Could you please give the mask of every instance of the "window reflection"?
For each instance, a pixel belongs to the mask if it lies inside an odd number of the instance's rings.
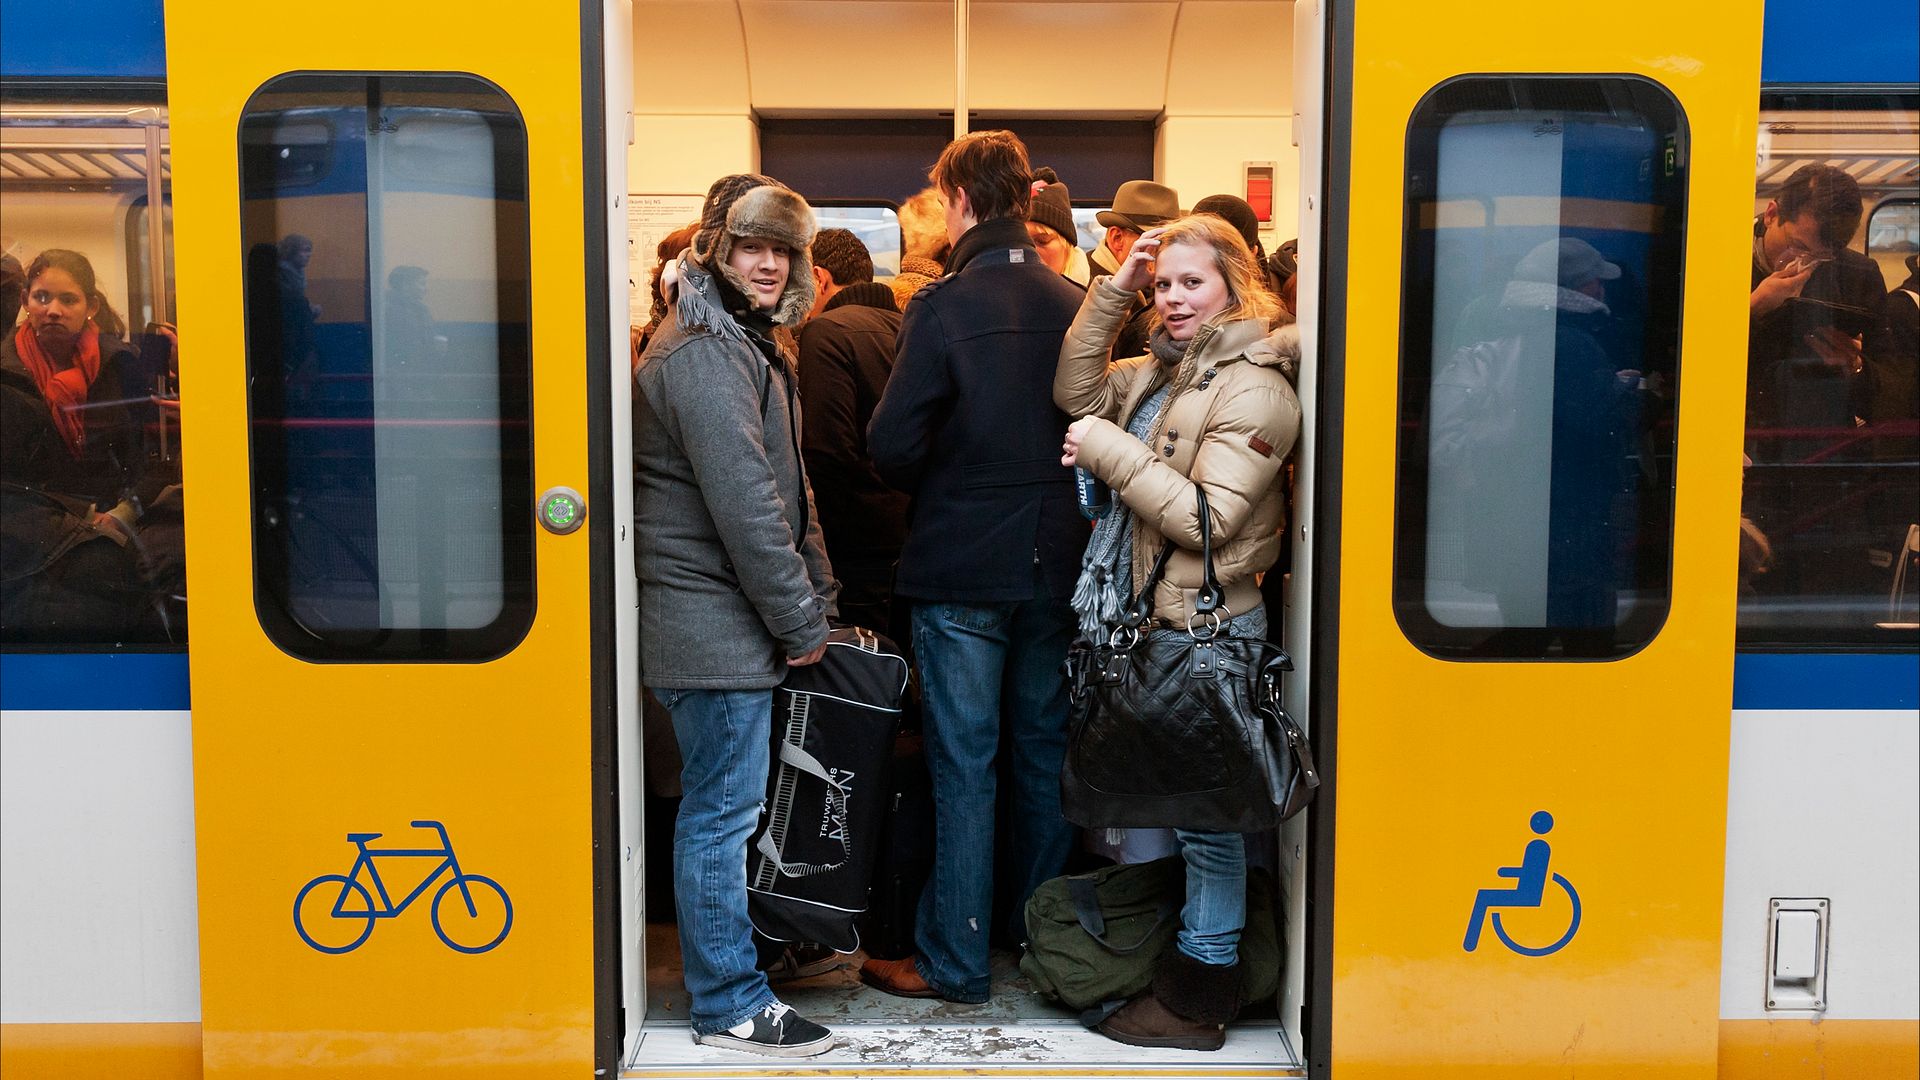
[[[0,106],[0,194],[6,204],[0,254],[0,643],[92,649],[181,645],[186,641],[184,511],[177,404],[178,334],[171,322],[170,212],[162,215],[158,248],[150,243],[148,199],[168,200],[166,117],[156,104]]]
[[[292,76],[257,92],[242,121],[243,235],[246,247],[248,347],[252,394],[258,609],[268,632],[288,651],[314,658],[445,659],[487,657],[511,645],[531,617],[532,579],[526,165],[524,128],[505,95],[476,79],[452,77]]]
[[[1740,631],[1742,643],[1804,643],[1911,646],[1920,636],[1915,605],[1920,487],[1920,290],[1913,259],[1919,251],[1920,101],[1913,93],[1764,94],[1757,156],[1746,438],[1747,470],[1743,494]]]
[[[1457,79],[1433,93],[1416,112],[1410,130],[1395,606],[1409,639],[1436,655],[1458,658],[1616,657],[1644,645],[1664,619],[1670,583],[1673,413],[1677,366],[1680,225],[1684,217],[1685,139],[1677,108],[1663,90],[1639,80]]]

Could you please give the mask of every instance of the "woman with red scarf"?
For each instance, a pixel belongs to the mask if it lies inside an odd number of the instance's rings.
[[[146,462],[138,411],[148,396],[131,382],[137,357],[124,342],[101,328],[120,329],[84,254],[51,248],[34,260],[25,274],[24,321],[0,330],[0,636],[8,640],[110,640],[140,635],[148,612],[133,535],[140,508],[136,492]]]

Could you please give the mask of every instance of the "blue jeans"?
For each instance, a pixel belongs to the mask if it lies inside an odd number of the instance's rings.
[[[1180,952],[1207,965],[1230,965],[1237,960],[1237,947],[1245,922],[1246,873],[1244,836],[1236,832],[1201,832],[1175,830],[1186,866],[1186,901],[1181,914],[1181,927],[1175,941]]]
[[[926,754],[935,799],[936,841],[934,870],[919,902],[916,933],[919,972],[942,996],[961,1002],[985,1002],[989,994],[989,939],[993,902],[996,784],[995,762],[1004,726],[1011,753],[1009,808],[1014,820],[1010,865],[1018,876],[1018,911],[1039,885],[1063,871],[1073,833],[1060,811],[1060,778],[1066,742],[1067,691],[1061,668],[1076,627],[1073,611],[1062,601],[1042,599],[989,604],[921,603],[913,611],[914,648],[922,679]]]
[[[673,856],[678,929],[694,1034],[708,1034],[736,1026],[775,1000],[764,974],[758,970],[747,910],[746,845],[756,827],[768,780],[771,731],[772,690],[739,691],[662,689],[656,692],[670,713],[682,755],[683,796],[675,824]]]

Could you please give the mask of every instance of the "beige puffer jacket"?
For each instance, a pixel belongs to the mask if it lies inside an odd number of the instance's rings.
[[[1078,462],[1107,484],[1137,517],[1132,554],[1132,581],[1137,589],[1168,536],[1178,544],[1155,596],[1155,617],[1184,625],[1204,576],[1194,484],[1205,488],[1211,518],[1215,568],[1232,614],[1244,613],[1262,601],[1256,577],[1275,563],[1286,518],[1280,470],[1298,435],[1301,410],[1289,378],[1298,356],[1298,328],[1286,325],[1271,333],[1255,319],[1204,325],[1188,344],[1183,360],[1170,372],[1151,354],[1107,364],[1106,354],[1128,313],[1133,295],[1100,278],[1094,284],[1066,336],[1054,385],[1055,404],[1075,417],[1098,417],[1082,441]],[[1168,381],[1173,387],[1146,445],[1120,426],[1152,391]]]

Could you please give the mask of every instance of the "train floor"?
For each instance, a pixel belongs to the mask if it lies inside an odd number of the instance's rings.
[[[1078,1070],[1160,1076],[1305,1075],[1291,1045],[1273,1018],[1243,1020],[1230,1028],[1226,1048],[1216,1053],[1140,1049],[1115,1043],[1081,1026],[1072,1012],[1039,996],[1021,975],[1013,951],[994,951],[991,1001],[975,1006],[893,997],[862,984],[857,974],[864,955],[856,952],[827,974],[778,986],[778,995],[804,1015],[828,1026],[837,1035],[834,1050],[803,1062],[764,1058],[694,1044],[690,1035],[676,929],[670,922],[647,927],[647,1017],[624,1074],[638,1078],[658,1070],[719,1076],[790,1074],[802,1067],[811,1075],[988,1074],[997,1076],[1072,1075]]]

